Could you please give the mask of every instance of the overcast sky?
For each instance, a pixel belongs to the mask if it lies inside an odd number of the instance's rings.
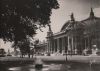
[[[82,20],[88,18],[90,11],[91,6],[94,10],[95,14],[95,16],[100,17],[100,0],[58,0],[59,4],[60,4],[60,8],[56,10],[54,10],[52,11],[51,20],[51,24],[50,22],[52,30],[54,33],[59,32],[61,28],[64,24],[66,22],[69,20],[70,20],[70,16],[73,11],[76,20]],[[36,36],[36,38],[39,38],[40,40],[44,40],[47,35],[48,28],[44,28],[43,30],[42,28],[43,32],[38,31],[37,33],[38,33]],[[5,44],[1,41],[0,40],[0,44],[2,44],[0,47],[9,48],[10,47],[9,44],[11,43],[7,43],[5,47]]]
[[[54,10],[52,11],[51,20],[51,24],[50,22],[52,30],[54,33],[59,32],[61,28],[64,24],[66,22],[69,20],[70,20],[70,16],[73,11],[75,19],[79,21],[87,18],[89,15],[91,7],[93,8],[96,16],[100,17],[100,0],[58,0],[59,4],[60,4],[60,8],[56,10]],[[38,31],[38,33],[36,37],[38,38],[38,36],[40,40],[46,39],[45,38],[47,34],[48,28],[44,28],[43,31],[45,32],[42,32]]]

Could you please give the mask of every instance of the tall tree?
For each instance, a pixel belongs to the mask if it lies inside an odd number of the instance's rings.
[[[49,23],[50,23],[50,18],[52,11],[52,9],[57,9],[59,6],[58,2],[56,1],[58,0],[0,0],[1,5],[0,16],[1,17],[0,24],[0,38],[3,38],[5,42],[6,41],[13,41],[17,42],[23,39],[26,39],[27,35],[31,37],[33,37],[33,36],[36,32],[36,30],[40,27],[42,27]],[[36,26],[39,25],[39,27]]]
[[[27,39],[27,37],[33,37],[34,34],[36,34],[36,30],[40,28],[45,26],[50,23],[50,18],[52,11],[52,9],[56,9],[59,8],[59,4],[58,4],[57,0],[0,0],[1,5],[0,8],[1,6],[0,13],[0,38],[1,38],[5,41],[14,41],[14,45],[15,43],[17,46],[18,42],[19,42],[23,40],[23,39]]]

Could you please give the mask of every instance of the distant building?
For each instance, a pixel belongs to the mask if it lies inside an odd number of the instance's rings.
[[[47,42],[42,42],[37,44],[36,44],[33,49],[34,49],[34,52],[37,53],[45,53],[47,50]]]
[[[80,21],[76,21],[72,12],[71,19],[72,20],[67,21],[62,27],[60,32],[56,33],[53,33],[51,29],[51,27],[49,24],[49,31],[47,33],[47,52],[53,53],[57,52],[61,53],[76,54],[82,54],[85,49],[91,50],[93,45],[95,45],[99,50],[100,48],[100,18],[95,16],[93,11],[91,7],[91,10],[90,15],[87,19]]]

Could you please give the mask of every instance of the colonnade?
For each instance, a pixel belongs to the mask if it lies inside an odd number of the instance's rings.
[[[49,39],[48,42],[47,47],[47,51],[52,53],[57,52],[61,53],[65,52],[65,49],[67,45],[66,39],[67,41],[67,37],[62,37],[60,38],[55,38],[52,40]]]
[[[51,40],[52,39],[48,39],[47,50],[47,52],[54,53],[59,52],[57,53],[62,53],[75,54],[82,54],[83,50],[86,49],[91,49],[92,47],[91,38],[89,37],[83,38],[85,37],[75,36],[66,36],[62,37],[55,37]]]
[[[77,43],[75,41],[76,38],[75,38],[69,36],[65,37],[55,38],[52,40],[49,39],[48,42],[47,50],[48,49],[47,51],[51,53],[59,52],[60,53],[67,53],[65,52],[70,53],[75,53],[73,54],[77,53],[75,51],[77,48]]]

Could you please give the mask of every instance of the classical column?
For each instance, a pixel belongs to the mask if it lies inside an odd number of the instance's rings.
[[[50,52],[50,41],[48,39],[48,52]]]
[[[55,39],[55,52],[57,52],[57,39]]]
[[[52,39],[50,42],[50,52],[52,53],[53,52],[53,48]]]
[[[88,48],[90,48],[90,40],[88,35]]]
[[[47,43],[47,50],[45,51],[49,52],[49,43]]]
[[[87,46],[86,47],[87,43],[85,38],[85,50]]]
[[[69,35],[68,37],[68,51],[70,50],[70,46],[69,39]],[[69,55],[69,52],[68,53]]]
[[[75,43],[74,46],[75,46],[74,53],[77,54],[77,37],[75,35],[74,42]]]
[[[51,49],[52,47],[51,51],[53,54],[54,50],[54,40],[51,40]]]
[[[74,47],[74,43],[73,45],[74,40],[72,36],[72,41],[71,45],[72,45],[71,49],[71,53],[73,53]]]
[[[67,39],[65,37],[63,38],[63,42],[64,46],[63,44],[64,47],[63,48],[65,54],[66,42]]]
[[[59,43],[60,47],[59,50],[60,48],[60,53],[62,53],[62,38],[60,38]]]
[[[66,54],[68,50],[68,37],[64,37],[64,41],[65,47],[64,49],[65,51]]]
[[[62,51],[64,54],[64,49],[65,45],[64,40],[64,36],[62,39]]]
[[[59,51],[61,54],[61,47],[62,49],[61,44],[61,38],[59,38]]]
[[[58,37],[57,42],[57,51],[58,53],[60,49],[59,42],[60,39]]]
[[[56,47],[56,40],[54,38],[54,43],[53,50],[54,48],[53,52],[55,53]]]
[[[51,51],[50,40],[49,42],[49,53]]]
[[[49,42],[49,48],[48,46],[49,49],[50,54],[52,49],[51,41],[50,39]]]
[[[49,41],[49,43],[49,53],[51,50],[50,46],[51,48],[50,43]]]

